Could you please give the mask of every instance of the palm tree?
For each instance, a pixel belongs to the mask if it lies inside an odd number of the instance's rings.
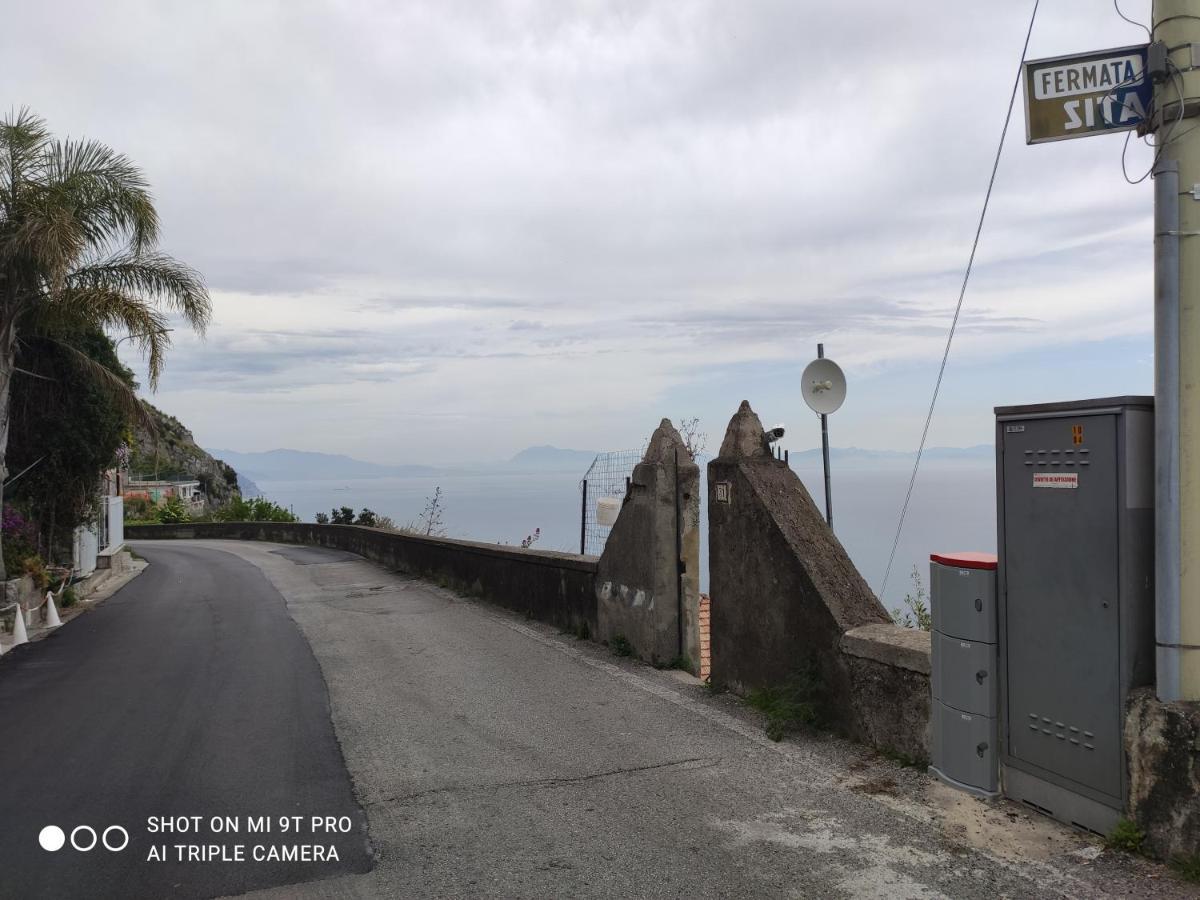
[[[169,345],[168,313],[176,313],[201,334],[210,319],[211,307],[204,281],[197,272],[155,249],[160,223],[143,173],[128,158],[95,141],[54,139],[42,119],[24,109],[0,120],[0,502],[8,472],[5,464],[9,433],[9,405],[16,347],[24,339],[51,340],[64,329],[98,327],[128,335],[147,357],[150,388],[155,389]],[[118,376],[63,341],[67,354],[119,393],[129,391]],[[0,548],[0,579],[7,575]]]

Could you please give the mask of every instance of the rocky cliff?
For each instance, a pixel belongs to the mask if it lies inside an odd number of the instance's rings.
[[[134,430],[132,452],[129,470],[133,479],[196,479],[201,482],[210,505],[214,507],[222,505],[239,492],[238,475],[231,466],[212,456],[197,445],[191,432],[175,418],[146,403],[155,425],[155,431],[140,426]]]

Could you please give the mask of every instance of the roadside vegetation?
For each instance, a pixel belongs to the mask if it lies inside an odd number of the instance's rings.
[[[161,505],[157,506],[144,499],[137,498],[126,503],[126,524],[181,524],[191,522],[298,522],[299,518],[288,509],[263,497],[250,498],[234,497],[214,511],[193,515],[184,502],[178,497],[170,497]]]
[[[777,743],[788,733],[804,727],[815,726],[820,722],[815,701],[818,695],[818,680],[809,667],[794,674],[784,685],[753,689],[746,697],[747,705],[763,714],[765,718],[764,728],[768,737]]]
[[[24,108],[0,119],[0,344],[0,498],[7,500],[0,537],[0,579],[70,558],[73,529],[96,518],[100,474],[127,461],[130,425],[148,418],[135,393],[134,375],[119,362],[111,333],[133,342],[147,360],[150,389],[156,388],[170,343],[168,313],[202,333],[210,318],[210,299],[200,274],[158,250],[159,221],[145,176],[129,159],[97,141],[55,139],[44,121]]]
[[[698,417],[684,417],[679,420],[678,430],[692,461],[697,461],[705,451],[707,444],[707,434],[700,430],[700,421]]]
[[[928,596],[919,570],[914,565],[910,577],[914,588],[905,596],[902,606],[892,609],[891,616],[893,622],[904,627],[917,629],[925,632],[931,631],[932,619]]]
[[[613,654],[619,657],[629,657],[634,655],[634,648],[628,639],[623,634],[616,634],[609,639],[608,645]]]
[[[318,524],[351,525],[375,528],[409,534],[429,536],[445,536],[447,532],[443,521],[444,503],[441,487],[437,485],[433,494],[427,498],[422,512],[418,518],[404,525],[397,525],[392,518],[375,512],[365,507],[356,513],[354,508],[346,506],[331,510],[329,514],[319,512],[315,514],[314,521]],[[535,534],[526,538],[527,543],[522,543],[522,547],[528,547],[540,537],[540,530],[535,530]]]
[[[1171,867],[1179,877],[1189,882],[1200,884],[1200,853],[1189,856],[1177,856],[1170,863]]]
[[[1106,849],[1117,850],[1137,855],[1144,853],[1145,834],[1136,823],[1128,819],[1121,819],[1105,839]]]
[[[1121,819],[1106,837],[1104,843],[1106,849],[1144,857],[1152,859],[1156,858],[1150,851],[1147,845],[1147,835],[1137,823],[1129,819]],[[1190,855],[1177,855],[1168,861],[1168,865],[1175,874],[1184,881],[1200,884],[1200,853]]]

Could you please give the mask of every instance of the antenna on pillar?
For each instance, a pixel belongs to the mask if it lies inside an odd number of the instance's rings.
[[[824,357],[824,345],[820,342],[817,346],[818,357],[806,367],[802,375],[803,395],[806,404],[820,416],[821,423],[827,524],[832,528],[832,512],[828,416],[839,409],[845,400],[847,386],[844,374],[836,363]]]

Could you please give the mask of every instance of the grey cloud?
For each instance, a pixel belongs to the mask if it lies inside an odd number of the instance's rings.
[[[558,0],[476,0],[165,4],[146,0],[52,4],[14,4],[0,39],[0,76],[12,105],[30,104],[58,131],[104,140],[145,166],[162,213],[166,249],[205,272],[217,300],[218,319],[206,344],[177,340],[165,384],[279,395],[326,385],[403,383],[413,406],[466,404],[478,393],[479,361],[494,362],[497,416],[525,416],[529,374],[552,386],[578,376],[576,409],[612,392],[589,368],[636,382],[646,398],[702,372],[708,358],[746,362],[831,332],[853,335],[878,364],[924,357],[938,344],[956,298],[1028,12],[1011,4],[940,1],[837,4],[783,0],[651,0],[567,4]],[[1120,179],[1118,138],[1025,148],[1017,110],[962,325],[1002,352],[1058,316],[1082,317],[1087,302],[1107,302],[1112,320],[1135,320],[1149,279],[1148,244],[1119,230],[1146,220],[1150,195]],[[1092,0],[1064,0],[1043,6],[1030,54],[1120,45],[1140,38]],[[1062,284],[1058,307],[1027,308],[1026,297]],[[1060,329],[1054,340],[1087,339],[1088,328]],[[546,416],[568,415],[548,400]]]

